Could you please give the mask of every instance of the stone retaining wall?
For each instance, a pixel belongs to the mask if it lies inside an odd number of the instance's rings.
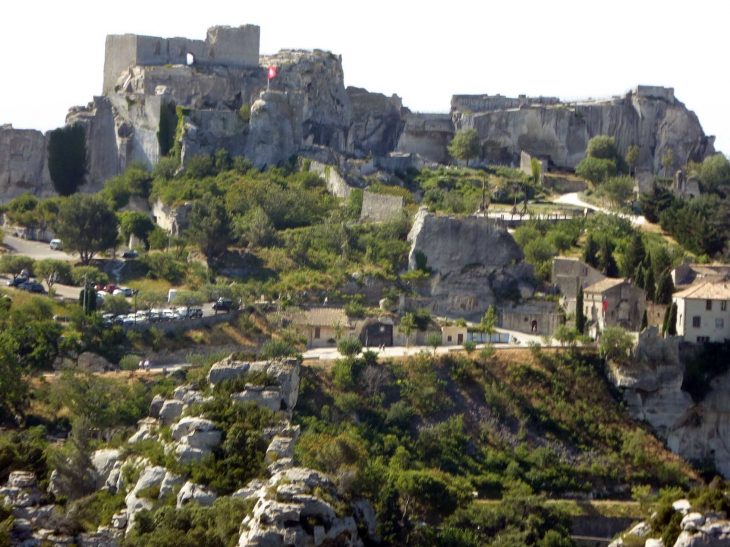
[[[234,321],[241,314],[241,309],[236,311],[226,312],[200,318],[196,318],[179,321],[174,321],[151,323],[147,322],[134,325],[127,325],[122,327],[125,332],[133,331],[136,332],[144,332],[152,328],[156,329],[164,334],[181,330],[194,330],[213,326],[222,323]]]

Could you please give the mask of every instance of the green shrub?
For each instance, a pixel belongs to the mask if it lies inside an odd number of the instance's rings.
[[[296,355],[296,350],[292,344],[281,339],[272,339],[263,344],[259,353],[259,359],[275,359],[285,357],[290,357]]]
[[[359,339],[355,338],[342,338],[337,344],[338,352],[345,357],[353,357],[359,354],[362,350],[362,344]]]

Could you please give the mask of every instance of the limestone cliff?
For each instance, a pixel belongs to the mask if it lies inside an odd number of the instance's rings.
[[[690,161],[700,161],[714,152],[714,137],[706,136],[696,115],[674,97],[674,89],[639,86],[635,90],[609,100],[562,103],[556,98],[531,98],[522,96],[516,99],[499,96],[454,96],[450,118],[440,114],[409,115],[398,145],[400,151],[418,153],[436,162],[447,159],[446,146],[455,132],[466,127],[477,129],[483,149],[479,162],[518,164],[520,152],[525,151],[534,156],[547,157],[554,166],[573,169],[584,157],[588,142],[595,135],[615,136],[620,152],[625,153],[630,145],[636,144],[640,150],[638,171],[647,175],[660,172],[662,158],[671,148],[675,155],[675,169]]]
[[[0,130],[0,203],[4,203],[25,192],[29,192],[39,197],[43,197],[54,194],[47,165],[46,138],[40,131],[15,129],[10,125],[1,125]]]
[[[492,306],[496,303],[500,293],[513,289],[526,289],[533,277],[532,268],[523,262],[524,256],[520,248],[506,229],[500,228],[487,219],[471,216],[463,218],[440,216],[427,212],[427,208],[420,208],[408,237],[411,247],[409,258],[409,270],[417,269],[417,255],[422,252],[432,273],[427,280],[416,283],[413,288],[423,296],[431,298],[423,302],[439,315],[478,319]]]
[[[730,478],[730,400],[726,397],[730,389],[730,374],[724,374],[714,379],[711,389],[700,403],[695,404],[689,394],[682,389],[685,368],[680,358],[678,338],[663,339],[658,337],[657,327],[652,327],[641,333],[635,355],[636,363],[623,367],[612,364],[609,368],[609,377],[616,386],[624,390],[624,399],[632,416],[651,424],[673,452],[690,461],[711,460],[719,472],[726,478]]]

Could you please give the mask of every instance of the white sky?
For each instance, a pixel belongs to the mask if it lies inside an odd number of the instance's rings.
[[[116,3],[103,0],[0,0],[0,123],[11,123],[17,128],[50,129],[62,125],[69,107],[87,104],[102,88],[105,35],[129,33],[204,39],[208,26],[254,23],[261,26],[261,53],[274,53],[282,48],[323,49],[343,55],[345,83],[387,94],[397,93],[412,111],[448,111],[452,94],[544,95],[570,99],[618,95],[638,84],[674,86],[676,97],[696,112],[706,133],[717,136],[716,147],[730,153],[730,109],[726,108],[730,76],[726,58],[730,47],[730,0],[614,0],[599,2],[588,0],[408,0],[308,0],[124,0]]]

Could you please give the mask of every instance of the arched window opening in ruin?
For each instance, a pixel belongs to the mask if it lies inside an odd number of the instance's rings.
[[[195,61],[195,58],[193,54],[188,52],[186,58],[187,66],[191,66],[194,65]]]

